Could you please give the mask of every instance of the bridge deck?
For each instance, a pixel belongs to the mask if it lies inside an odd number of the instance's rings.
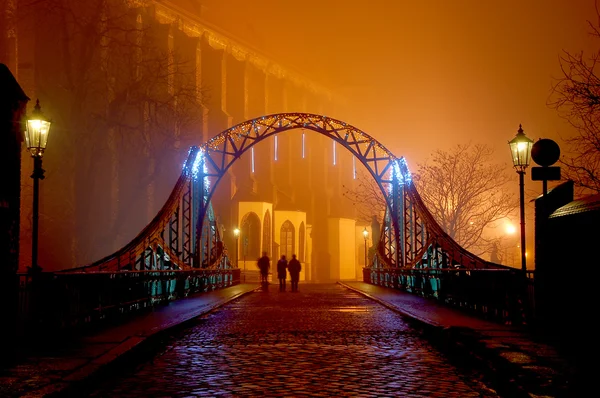
[[[576,368],[571,360],[559,354],[554,348],[536,341],[522,330],[482,320],[417,296],[390,289],[359,282],[342,282],[343,286],[368,296],[388,307],[413,319],[428,331],[430,336],[440,342],[449,343],[485,359],[496,371],[502,371],[503,377],[514,380],[522,392],[538,395],[541,389],[555,392],[557,396],[569,395],[573,388],[573,381],[577,374]],[[198,295],[171,303],[152,312],[138,317],[127,323],[104,330],[66,347],[48,347],[45,353],[34,355],[13,367],[0,373],[0,396],[41,396],[55,392],[66,391],[93,376],[116,360],[149,343],[163,332],[171,330],[240,296],[260,288],[256,283],[245,283],[228,288]]]

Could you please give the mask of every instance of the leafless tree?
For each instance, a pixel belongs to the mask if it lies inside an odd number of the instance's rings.
[[[478,255],[492,252],[496,240],[484,237],[485,229],[492,226],[497,221],[513,213],[518,206],[515,197],[503,188],[511,180],[505,166],[489,163],[493,150],[484,145],[457,145],[450,151],[436,150],[431,158],[418,166],[418,170],[413,176],[417,190],[431,213],[444,231],[462,246]],[[381,191],[371,176],[364,172],[359,172],[356,186],[352,188],[346,187],[344,196],[353,202],[357,209],[359,220],[368,221],[373,215],[386,208],[386,203]]]
[[[387,206],[386,201],[381,190],[371,175],[364,169],[357,169],[357,174],[356,183],[351,187],[344,185],[343,190],[343,196],[352,203],[352,207],[355,208],[357,220],[363,222],[370,223],[375,216],[378,222],[382,222],[382,215],[385,211]]]
[[[600,193],[600,77],[598,73],[598,63],[600,59],[600,50],[589,54],[582,52],[573,52],[565,50],[560,57],[561,75],[554,79],[548,105],[558,111],[560,116],[569,122],[576,130],[578,134],[565,140],[567,145],[563,150],[561,164],[565,166],[563,170],[563,176],[574,181],[579,193]],[[588,22],[591,36],[600,40],[600,15],[596,4],[596,15],[598,19],[597,23]]]
[[[63,241],[72,241],[69,260],[62,256],[64,263],[77,265],[97,259],[99,252],[108,255],[117,235],[129,240],[149,220],[144,220],[133,228],[131,214],[133,209],[145,208],[146,203],[135,203],[141,196],[148,204],[157,190],[147,188],[158,183],[169,165],[175,164],[193,141],[192,134],[197,133],[202,115],[200,107],[206,95],[196,80],[195,60],[168,44],[171,26],[159,24],[144,8],[136,8],[121,0],[28,0],[20,9],[21,14],[36,21],[35,31],[41,54],[49,61],[42,69],[37,88],[53,98],[54,122],[62,131],[54,133],[51,139],[54,151],[60,151],[60,158],[48,174],[60,175],[60,195],[48,200],[47,213]]]
[[[484,231],[497,221],[512,214],[518,206],[514,195],[503,189],[511,180],[504,165],[489,163],[494,150],[485,145],[470,144],[458,145],[448,151],[436,150],[429,161],[420,164],[414,178],[417,189],[429,210],[446,233],[462,246],[478,255],[491,252],[495,241],[484,237]]]

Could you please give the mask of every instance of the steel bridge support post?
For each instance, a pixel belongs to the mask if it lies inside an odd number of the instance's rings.
[[[204,218],[206,214],[205,193],[205,179],[206,175],[204,172],[204,155],[199,152],[198,156],[202,156],[201,160],[200,160],[197,173],[193,181],[193,211],[194,215],[193,219],[196,224],[194,240],[195,244],[194,245],[195,248],[193,258],[193,268],[200,268],[204,259],[204,255],[202,237]]]
[[[395,257],[396,267],[401,267],[405,266],[403,253],[404,249],[402,243],[404,239],[403,204],[402,198],[404,195],[403,188],[401,188],[397,173],[394,173],[393,178],[393,183],[392,192],[393,196],[392,200],[393,204],[392,217],[392,224],[395,230],[395,246],[396,244]]]

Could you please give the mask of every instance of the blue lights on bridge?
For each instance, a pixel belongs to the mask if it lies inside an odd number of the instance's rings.
[[[394,160],[393,169],[393,176],[401,185],[408,184],[412,183],[412,176],[408,168],[408,166],[404,157]]]
[[[408,183],[412,182],[412,176],[409,170],[408,165],[405,158],[401,156],[401,158],[397,160],[397,166],[399,163],[400,169],[402,172],[404,182],[408,184]]]
[[[205,189],[210,189],[210,182],[207,176],[208,170],[206,164],[204,160],[205,154],[206,149],[200,148],[194,160],[192,167],[192,179],[197,180],[201,170],[202,175],[204,175],[204,183]],[[200,169],[202,166],[202,170]]]

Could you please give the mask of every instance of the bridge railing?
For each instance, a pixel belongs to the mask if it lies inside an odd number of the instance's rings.
[[[521,270],[495,269],[456,269],[452,268],[440,269],[373,268],[363,268],[363,282],[400,290],[413,294],[437,300],[443,303],[477,315],[490,320],[506,324],[523,325],[529,324],[534,321],[535,307],[533,289],[533,280],[529,277],[524,276]]]
[[[42,331],[46,333],[59,332],[67,330],[79,330],[92,329],[113,322],[117,322],[127,316],[153,307],[159,304],[186,297],[194,293],[205,292],[230,286],[240,282],[240,269],[202,269],[181,271],[167,270],[97,272],[66,272],[27,274],[19,274],[19,308],[18,331],[24,334],[31,330]]]

